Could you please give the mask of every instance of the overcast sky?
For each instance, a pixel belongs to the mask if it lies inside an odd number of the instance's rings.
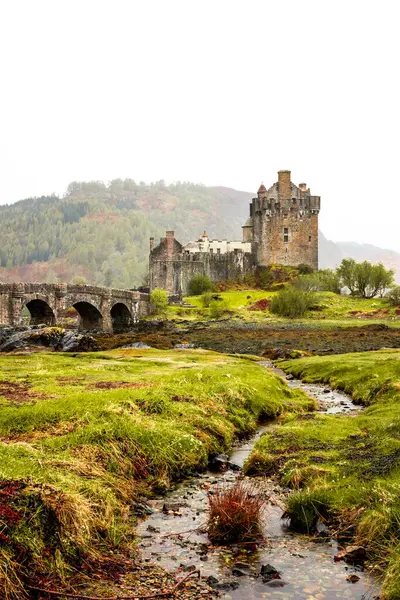
[[[209,185],[222,185],[255,192],[262,180],[268,186],[277,180],[278,169],[291,169],[294,183],[306,182],[314,194],[322,196],[321,227],[327,238],[372,243],[400,251],[400,203],[399,180],[400,152],[399,31],[400,3],[396,0],[240,0],[3,0],[0,5],[1,90],[0,95],[0,148],[1,170],[0,203],[8,203],[30,196],[54,192],[62,194],[70,181],[130,177],[136,180],[188,180]]]

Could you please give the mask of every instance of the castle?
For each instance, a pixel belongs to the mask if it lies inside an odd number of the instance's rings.
[[[320,196],[312,196],[306,184],[302,183],[297,186],[291,182],[291,174],[289,170],[278,171],[278,181],[268,189],[262,184],[259,189],[257,195],[250,204],[250,215],[243,227],[243,241],[210,240],[205,232],[197,241],[190,242],[184,246],[175,239],[173,231],[166,231],[166,238],[161,238],[159,245],[155,247],[154,238],[150,238],[150,255],[149,259],[150,289],[163,288],[171,295],[180,296],[187,294],[190,281],[195,274],[204,274],[213,281],[228,280],[271,264],[294,266],[301,264],[309,264],[313,269],[318,269],[318,216],[320,208]]]

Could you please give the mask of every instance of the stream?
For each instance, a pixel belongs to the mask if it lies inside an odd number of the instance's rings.
[[[239,470],[229,470],[223,473],[205,472],[178,485],[165,496],[148,502],[153,512],[139,524],[137,529],[138,543],[144,561],[156,563],[170,571],[199,569],[220,592],[223,600],[257,600],[268,598],[275,600],[337,600],[341,599],[368,600],[379,597],[379,585],[358,567],[347,565],[343,562],[334,562],[334,556],[338,550],[338,543],[324,534],[324,526],[321,527],[321,537],[310,537],[290,531],[287,523],[282,517],[282,498],[290,490],[284,490],[271,478],[256,478],[267,501],[263,532],[265,541],[260,545],[234,545],[227,547],[216,547],[211,545],[206,534],[197,531],[205,524],[208,505],[207,492],[216,486],[232,485],[241,474]],[[350,397],[336,390],[329,390],[326,385],[304,383],[299,380],[291,379],[269,362],[260,363],[287,380],[289,386],[303,389],[309,396],[316,398],[323,413],[356,414],[361,408],[354,405]],[[234,447],[229,459],[230,463],[240,469],[250,454],[256,441],[272,424],[260,428],[254,436]],[[279,573],[281,578],[264,583],[260,575],[262,565],[272,565]],[[350,575],[356,575],[354,583],[347,580]]]

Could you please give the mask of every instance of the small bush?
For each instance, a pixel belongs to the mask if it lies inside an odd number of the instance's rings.
[[[209,314],[212,319],[215,319],[220,318],[227,309],[226,301],[222,301],[214,300],[210,303],[209,308]]]
[[[203,293],[201,297],[201,303],[204,308],[209,308],[211,303],[213,299],[213,294],[210,292],[205,292],[207,293]]]
[[[313,273],[314,270],[313,267],[308,264],[302,263],[297,266],[297,268],[298,272],[303,275]]]
[[[327,291],[340,294],[340,279],[336,272],[330,269],[325,269],[327,270],[316,271],[312,273],[301,276],[294,284],[296,288],[305,291],[317,292],[318,291]]]
[[[318,305],[317,299],[314,293],[302,291],[290,286],[280,291],[273,299],[270,307],[270,311],[275,314],[281,316],[295,318],[303,316],[307,311]]]
[[[209,278],[203,275],[198,274],[191,279],[189,283],[189,289],[190,295],[200,295],[212,289],[212,283]]]
[[[254,484],[241,480],[236,483],[233,487],[227,488],[222,488],[213,494],[208,496],[209,506],[209,513],[207,527],[208,535],[212,543],[223,544],[257,540],[261,534],[261,517],[265,502],[259,490]]]
[[[168,304],[168,296],[167,292],[163,289],[159,288],[155,288],[152,292],[150,298],[151,303],[153,307],[154,314],[159,314],[164,312]]]
[[[390,305],[395,306],[395,307],[400,306],[400,286],[395,286],[388,292],[387,296],[386,296],[390,304]]]

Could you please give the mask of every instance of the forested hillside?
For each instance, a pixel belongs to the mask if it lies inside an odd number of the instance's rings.
[[[198,238],[205,228],[212,238],[225,239],[241,239],[241,227],[248,215],[248,206],[253,194],[224,187],[208,187],[183,181],[168,186],[162,180],[149,185],[129,179],[115,179],[107,185],[100,181],[70,183],[64,197],[48,196],[23,200],[11,205],[0,206],[0,281],[31,281],[68,282],[72,280],[117,287],[133,287],[145,282],[148,262],[149,237],[154,236],[157,240],[168,229],[174,229],[177,239],[183,243]],[[400,273],[400,254],[371,246],[352,244],[335,244],[320,236],[320,263],[322,267],[334,267],[346,256],[353,256],[358,260],[382,261]]]
[[[53,196],[27,199],[8,206],[0,207],[1,264],[0,277],[3,281],[21,280],[30,281],[41,279],[49,282],[68,281],[75,277],[85,278],[88,282],[103,285],[121,287],[131,287],[142,283],[146,275],[150,235],[158,238],[165,234],[165,229],[174,229],[179,240],[186,242],[199,236],[205,227],[212,237],[237,238],[241,235],[241,226],[247,214],[251,194],[222,187],[211,188],[189,183],[178,183],[166,186],[163,181],[148,185],[128,179],[123,180],[117,179],[106,185],[102,182],[72,182],[63,198]]]

